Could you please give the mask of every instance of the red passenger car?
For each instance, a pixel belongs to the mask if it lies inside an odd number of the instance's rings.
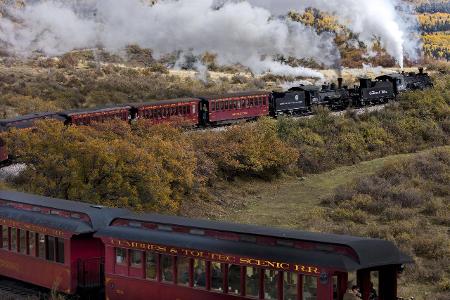
[[[182,124],[195,126],[199,124],[199,119],[200,99],[192,98],[180,99],[158,101],[146,103],[132,104],[132,111],[133,119],[144,119],[149,120],[152,124],[171,123],[182,123]]]
[[[203,118],[202,123],[207,124],[216,125],[232,123],[241,120],[250,120],[269,115],[269,105],[270,93],[266,92],[248,92],[244,93],[238,93],[207,97],[202,97],[202,104]]]
[[[412,260],[404,255],[390,242],[381,240],[355,237],[301,232],[252,226],[231,224],[155,215],[133,215],[116,219],[111,226],[101,229],[95,236],[101,238],[105,244],[105,286],[107,299],[116,300],[129,299],[182,300],[222,300],[243,299],[288,300],[342,300],[349,281],[353,281],[361,288],[364,300],[368,300],[371,289],[371,274],[377,271],[379,282],[377,287],[380,300],[396,300],[397,286],[397,274],[402,264]]]
[[[84,289],[100,289],[103,285],[103,268],[104,247],[100,239],[93,238],[93,234],[99,227],[106,226],[111,220],[120,215],[124,214],[124,210],[98,207],[87,204],[14,192],[0,191],[0,276],[8,277],[36,285],[70,294],[80,292]]]
[[[68,111],[59,114],[66,119],[66,124],[79,125],[90,125],[91,123],[108,121],[109,120],[119,120],[128,121],[130,118],[130,106],[123,106],[119,107],[115,107],[96,109],[87,109],[72,111]]]

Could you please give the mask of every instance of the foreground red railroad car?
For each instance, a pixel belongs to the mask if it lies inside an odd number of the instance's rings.
[[[77,202],[55,199],[14,192],[0,191],[0,275],[55,290],[68,294],[73,294],[82,290],[101,289],[103,285],[103,267],[104,247],[100,239],[93,238],[93,233],[101,227],[105,226],[116,217],[124,214],[124,210],[97,207]]]
[[[132,104],[132,113],[133,119],[144,119],[149,120],[151,124],[172,123],[182,123],[182,124],[195,126],[199,124],[200,99],[192,98],[180,99],[158,101],[146,103]]]
[[[389,300],[396,299],[397,287],[397,273],[403,263],[411,262],[410,258],[403,255],[391,242],[375,239],[310,233],[243,225],[239,225],[156,215],[131,215],[116,219],[109,227],[101,229],[95,236],[101,238],[105,245],[105,287],[107,299],[202,300],[260,299],[273,300],[342,300],[349,280],[353,279],[361,288],[364,300],[368,300],[371,289],[371,274],[377,271],[379,283],[376,287],[380,300]]]
[[[89,125],[96,122],[104,122],[110,120],[117,120],[128,121],[130,118],[130,106],[123,106],[121,107],[102,108],[90,109],[86,109],[75,111],[70,111],[59,113],[59,115],[65,118],[66,124],[79,125]]]
[[[271,94],[267,92],[246,92],[207,97],[201,97],[202,101],[202,110],[205,116],[202,116],[204,125],[205,124],[217,125],[230,123],[242,120],[248,120],[255,119],[262,116],[269,116],[269,101]]]

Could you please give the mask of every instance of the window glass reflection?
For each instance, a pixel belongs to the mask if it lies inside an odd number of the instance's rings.
[[[252,267],[247,267],[246,270],[246,295],[253,297],[258,297],[259,295],[259,278],[260,270],[256,268]]]
[[[265,270],[264,277],[264,299],[269,300],[276,300],[277,298],[277,289],[278,273],[277,271],[269,270]]]

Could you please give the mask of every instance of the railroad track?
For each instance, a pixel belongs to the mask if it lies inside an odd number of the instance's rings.
[[[0,278],[0,300],[41,300],[48,299],[48,293],[43,292],[42,290],[36,287],[33,287],[24,283],[5,278]]]

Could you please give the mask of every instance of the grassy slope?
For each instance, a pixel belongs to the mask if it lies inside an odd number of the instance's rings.
[[[291,178],[281,179],[273,183],[261,182],[248,183],[244,182],[236,183],[217,192],[216,197],[230,204],[232,209],[227,212],[215,209],[206,213],[208,217],[236,222],[301,229],[309,229],[311,214],[320,205],[320,200],[333,194],[335,188],[351,182],[359,177],[372,174],[379,170],[386,163],[410,156],[415,154],[403,154],[378,159],[351,166],[341,167],[326,173],[311,175],[304,178],[295,179]]]

